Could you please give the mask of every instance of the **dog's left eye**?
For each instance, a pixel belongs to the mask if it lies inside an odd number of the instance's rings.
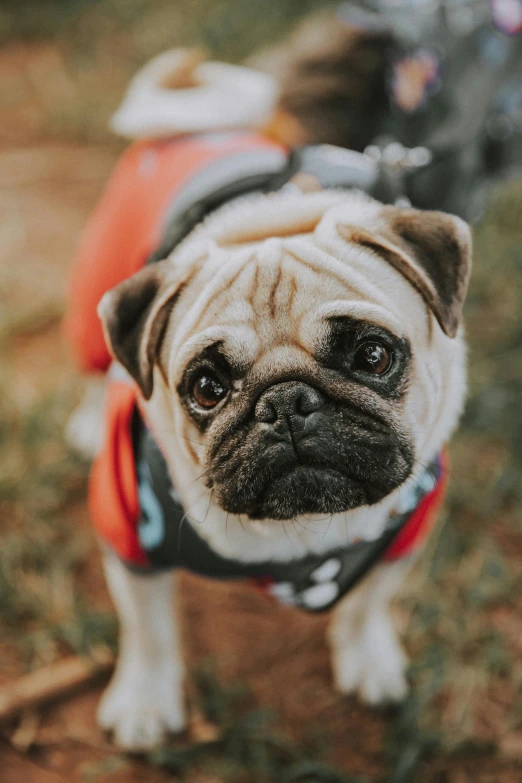
[[[192,387],[192,397],[194,402],[201,408],[208,410],[214,408],[226,395],[228,390],[215,374],[207,373],[197,378]]]
[[[354,356],[353,365],[354,369],[370,374],[380,376],[386,373],[391,368],[393,355],[382,343],[368,341],[361,344],[357,349]]]

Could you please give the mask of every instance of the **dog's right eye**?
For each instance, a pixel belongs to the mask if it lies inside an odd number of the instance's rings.
[[[217,376],[208,372],[197,378],[192,387],[192,399],[197,406],[205,410],[209,410],[213,408],[227,395],[228,391],[226,387]]]

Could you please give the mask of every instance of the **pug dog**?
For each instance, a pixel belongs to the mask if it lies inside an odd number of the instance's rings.
[[[461,219],[442,213],[384,205],[356,191],[326,190],[307,193],[284,191],[240,198],[217,210],[162,261],[147,266],[104,295],[98,308],[106,340],[116,364],[130,375],[141,421],[161,452],[172,491],[185,512],[183,521],[221,562],[235,562],[248,569],[269,561],[282,572],[297,558],[327,558],[322,572],[338,568],[330,552],[341,553],[361,541],[378,541],[415,480],[439,455],[457,424],[465,396],[465,348],[461,318],[471,265],[471,232]],[[122,626],[117,668],[99,708],[99,722],[125,748],[136,750],[155,747],[168,731],[180,731],[187,723],[183,693],[184,666],[173,602],[176,570],[131,568],[107,547],[104,560],[107,580]],[[332,603],[328,636],[335,684],[341,694],[356,692],[369,704],[403,699],[407,691],[406,662],[388,607],[404,580],[414,557],[378,562],[356,586]],[[150,512],[144,530],[154,538],[154,513]],[[319,588],[323,577],[315,571]]]

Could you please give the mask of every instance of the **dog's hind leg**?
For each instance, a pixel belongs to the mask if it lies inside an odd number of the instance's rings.
[[[412,563],[408,561],[398,561],[376,567],[365,580],[344,599],[334,611],[328,631],[328,638],[331,650],[334,681],[338,691],[342,693],[357,692],[363,701],[370,704],[376,704],[402,700],[407,694],[408,686],[405,674],[407,659],[401,647],[390,613],[390,603],[402,584]]]
[[[107,581],[120,621],[120,644],[119,657],[113,678],[102,699],[98,712],[98,722],[103,729],[113,731],[115,740],[123,748],[136,751],[151,749],[161,743],[167,731],[180,731],[186,725],[183,692],[183,668],[179,638],[173,602],[174,573],[138,574],[131,571],[113,555],[108,554],[103,557]]]

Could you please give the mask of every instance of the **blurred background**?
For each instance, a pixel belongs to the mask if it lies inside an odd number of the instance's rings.
[[[486,209],[473,195],[487,191],[504,141],[522,121],[511,65],[490,89],[497,114],[471,112],[488,153],[466,184],[464,204],[474,203],[475,265],[466,311],[470,372],[469,397],[462,425],[451,446],[452,485],[441,521],[397,608],[412,662],[412,694],[402,707],[374,712],[333,693],[323,632],[326,621],[270,604],[247,588],[185,576],[181,599],[194,716],[190,735],[144,760],[122,756],[101,736],[94,723],[98,686],[44,709],[26,709],[19,718],[0,724],[0,780],[4,783],[187,781],[191,783],[351,783],[515,783],[522,779],[522,295],[522,189],[513,152],[504,169],[499,165]],[[125,142],[108,133],[107,123],[135,70],[155,54],[173,46],[204,45],[216,58],[236,62],[282,41],[295,24],[313,10],[332,6],[312,0],[99,0],[2,0],[0,7],[0,489],[0,693],[22,675],[68,656],[115,648],[116,628],[84,502],[89,464],[68,448],[63,430],[83,388],[60,335],[66,275],[81,231]],[[458,87],[461,72],[472,73],[475,96],[505,48],[516,46],[516,29],[502,30],[502,15],[493,27],[487,2],[444,2],[445,25],[436,50],[443,52],[446,34],[460,45],[472,39],[484,43],[485,61],[471,48],[452,77]],[[425,13],[443,5],[433,0],[376,2],[361,5],[384,11],[409,44],[423,42]],[[402,118],[401,129],[425,128],[410,114]],[[516,4],[492,3],[495,11],[510,6],[516,22]]]

